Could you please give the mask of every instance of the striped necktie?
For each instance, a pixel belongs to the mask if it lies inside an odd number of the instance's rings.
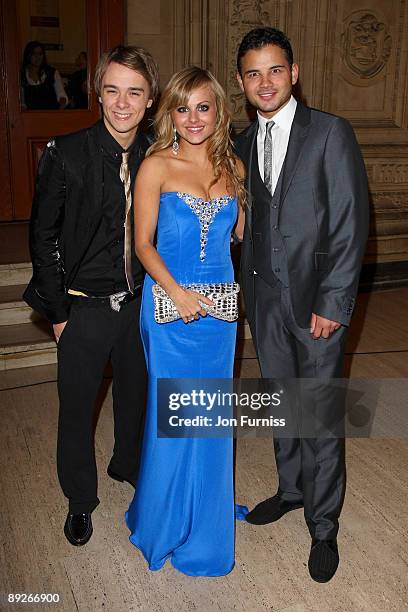
[[[125,230],[124,241],[124,252],[125,274],[128,286],[130,292],[133,293],[134,289],[134,281],[132,273],[132,239],[131,235],[132,231],[131,214],[131,205],[132,203],[130,175],[128,163],[129,156],[129,152],[122,152],[122,163],[120,169],[120,178],[124,185],[125,199],[125,221],[124,226]]]
[[[273,195],[272,166],[273,166],[273,148],[272,133],[272,129],[275,124],[272,120],[266,123],[266,130],[264,142],[264,183],[271,195]]]

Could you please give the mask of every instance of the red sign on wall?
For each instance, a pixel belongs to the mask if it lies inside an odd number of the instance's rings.
[[[59,19],[58,17],[46,16],[31,16],[30,21],[30,25],[33,27],[59,27]]]

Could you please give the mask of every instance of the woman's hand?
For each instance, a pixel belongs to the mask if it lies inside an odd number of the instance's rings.
[[[185,324],[199,319],[200,315],[204,317],[207,313],[198,301],[200,301],[212,307],[213,303],[206,297],[194,291],[184,289],[179,286],[175,292],[170,297],[174,302],[179,313]]]
[[[178,284],[167,268],[162,258],[155,248],[154,243],[159,211],[161,187],[168,171],[166,158],[158,153],[144,159],[138,171],[135,183],[134,203],[135,227],[135,248],[137,256],[147,272],[164,290],[173,301],[182,319],[186,323],[199,319],[199,315],[206,316],[206,312],[202,307],[198,300],[212,307],[213,303],[209,299],[196,292],[185,289]]]

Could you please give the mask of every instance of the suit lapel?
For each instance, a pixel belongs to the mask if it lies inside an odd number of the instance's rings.
[[[252,229],[252,203],[253,199],[252,192],[252,171],[253,163],[257,163],[257,153],[256,140],[258,129],[258,121],[255,121],[249,128],[246,133],[241,146],[241,155],[246,167],[247,175],[246,179],[248,198],[248,206],[246,209],[246,222],[250,233]]]
[[[283,168],[281,196],[280,199],[282,205],[289,188],[304,150],[304,146],[308,132],[310,123],[310,109],[298,102],[295,114],[293,121]]]

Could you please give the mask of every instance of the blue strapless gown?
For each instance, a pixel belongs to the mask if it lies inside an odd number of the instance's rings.
[[[139,479],[135,495],[125,516],[127,524],[131,532],[130,541],[141,550],[152,570],[159,570],[169,558],[175,568],[186,574],[194,576],[218,576],[228,574],[234,566],[234,502],[233,479],[233,438],[157,438],[157,424],[156,383],[158,378],[232,378],[236,335],[236,323],[228,323],[208,316],[188,324],[180,320],[165,324],[155,323],[152,291],[153,279],[147,274],[144,284],[141,317],[141,331],[149,374],[147,415]],[[230,236],[237,217],[237,200],[228,196],[206,202],[188,194],[176,192],[161,193],[157,233],[157,249],[169,270],[179,283],[232,282],[234,277],[230,253]],[[237,506],[237,518],[243,518],[248,509]]]

